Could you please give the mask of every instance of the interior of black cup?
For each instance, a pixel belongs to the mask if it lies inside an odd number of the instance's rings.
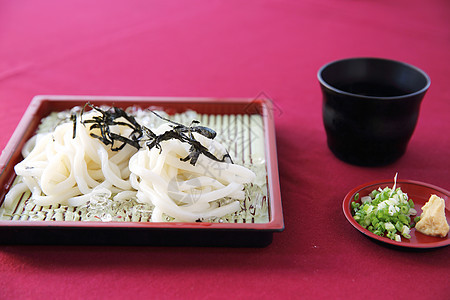
[[[371,97],[393,97],[412,96],[410,94],[421,93],[427,90],[430,84],[430,80],[426,73],[416,67],[402,62],[385,59],[375,58],[350,58],[329,63],[320,69],[318,74],[319,80],[326,87],[340,93],[348,93]]]

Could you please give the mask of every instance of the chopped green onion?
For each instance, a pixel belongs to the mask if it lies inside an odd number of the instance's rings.
[[[395,228],[399,231],[401,231],[403,228],[403,224],[399,221],[397,221],[395,225]]]
[[[390,222],[386,222],[385,225],[386,230],[390,231],[394,231],[395,233],[394,229],[395,231],[395,226],[391,223]]]
[[[396,187],[396,177],[395,179],[394,188],[385,187],[384,189],[379,188],[372,191],[369,195],[361,197],[359,193],[355,194],[354,199],[351,203],[352,212],[354,212],[354,219],[363,227],[377,235],[384,236],[396,241],[401,241],[401,236],[408,239],[411,238],[410,233],[410,228],[421,219],[418,216],[414,218],[414,223],[411,223],[411,216],[417,213],[415,209],[413,200],[408,198],[407,194],[402,191],[400,187]]]
[[[410,218],[409,218],[405,215],[404,214],[400,214],[398,217],[400,222],[404,224],[405,224],[405,225],[410,223]]]
[[[409,207],[406,205],[402,205],[401,207],[400,205],[400,210],[402,214],[407,214],[409,211]]]

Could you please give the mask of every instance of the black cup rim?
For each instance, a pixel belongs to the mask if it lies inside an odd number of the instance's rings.
[[[322,66],[319,70],[317,74],[318,79],[321,85],[334,92],[340,94],[348,96],[357,97],[366,99],[383,100],[389,100],[402,99],[412,97],[426,92],[429,88],[431,84],[430,77],[424,71],[419,68],[415,66],[401,61],[383,58],[371,57],[355,57],[351,58],[347,58],[335,60],[328,63]],[[355,60],[370,60],[383,61],[396,64],[400,64],[413,70],[421,74],[426,80],[426,85],[421,89],[415,92],[397,96],[370,96],[347,92],[339,89],[329,84],[323,79],[322,74],[325,69],[334,64],[347,61],[353,61]]]

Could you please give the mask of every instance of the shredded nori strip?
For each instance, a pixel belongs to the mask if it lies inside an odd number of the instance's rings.
[[[139,142],[143,135],[141,125],[136,121],[134,117],[129,115],[123,110],[114,106],[108,110],[104,110],[89,103],[87,103],[83,108],[81,115],[82,116],[87,105],[88,106],[101,113],[101,116],[94,116],[93,119],[81,121],[84,125],[92,123],[88,130],[99,129],[102,136],[90,133],[91,136],[100,140],[106,145],[111,145],[111,151],[118,151],[124,148],[126,144],[128,144],[138,149],[140,148]],[[110,131],[110,126],[114,126],[119,125],[126,126],[132,129],[132,131],[128,137],[116,134]],[[116,147],[114,146],[115,142],[121,142],[120,146]],[[117,119],[122,118],[129,122],[117,121]]]
[[[91,136],[98,139],[106,145],[111,145],[111,151],[118,151],[122,149],[128,144],[138,149],[141,149],[140,141],[144,141],[150,151],[154,146],[162,152],[161,142],[173,139],[176,139],[180,141],[191,145],[188,156],[179,159],[183,162],[190,161],[190,165],[195,165],[201,153],[214,161],[223,162],[227,161],[233,163],[228,152],[220,159],[213,154],[196,139],[193,134],[195,132],[204,136],[209,139],[213,139],[217,136],[215,131],[205,126],[199,126],[200,122],[196,120],[192,121],[191,126],[186,126],[163,117],[155,112],[150,110],[154,114],[161,119],[172,124],[172,129],[165,132],[163,134],[157,135],[148,128],[139,124],[134,117],[129,115],[123,110],[114,106],[106,111],[89,103],[86,103],[81,112],[81,123],[85,125],[90,124],[89,130],[100,129],[101,136],[90,132]],[[110,126],[120,125],[132,128],[132,132],[126,137],[111,132]],[[85,110],[86,105],[101,113],[101,116],[95,116],[89,120],[82,120],[82,116]],[[76,132],[76,116],[72,117],[74,124],[74,131],[73,135],[75,138]],[[114,147],[115,142],[121,143],[120,146]],[[127,122],[116,120],[123,117]]]
[[[73,113],[72,115],[71,113],[70,120],[72,120],[73,124],[73,133],[72,138],[75,139],[76,135],[76,124],[77,118],[75,113]]]
[[[146,131],[147,136],[152,140],[146,143],[146,144],[150,151],[155,146],[162,151],[160,144],[160,142],[172,139],[177,139],[184,143],[190,144],[189,155],[184,158],[180,158],[181,161],[190,161],[190,165],[195,165],[200,154],[203,154],[213,160],[220,162],[224,162],[228,159],[229,163],[233,163],[228,152],[220,160],[198,141],[195,138],[193,134],[195,132],[200,134],[209,139],[214,139],[216,136],[216,132],[208,127],[200,126],[192,126],[200,123],[199,121],[193,120],[190,126],[186,126],[168,119],[164,118],[155,112],[150,111],[163,120],[172,123],[172,130],[167,131],[158,136],[148,129]]]

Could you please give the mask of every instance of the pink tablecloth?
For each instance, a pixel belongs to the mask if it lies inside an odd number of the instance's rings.
[[[354,1],[311,0],[295,1],[86,1],[0,1],[0,149],[3,149],[33,96],[38,94],[252,97],[264,92],[279,108],[276,123],[279,166],[286,230],[275,235],[272,245],[262,249],[50,246],[0,246],[0,299],[40,298],[44,299],[159,298],[293,298],[446,299],[450,296],[449,247],[425,251],[410,251],[385,247],[363,236],[348,223],[341,210],[342,199],[350,189],[367,181],[390,178],[398,171],[400,178],[422,181],[450,190],[450,86],[448,82],[450,77],[450,2],[446,0]],[[401,60],[418,66],[429,74],[433,83],[422,105],[419,122],[406,154],[397,163],[379,168],[356,167],[337,160],[327,148],[321,117],[321,96],[316,77],[318,67],[331,60],[354,56],[374,56]]]

